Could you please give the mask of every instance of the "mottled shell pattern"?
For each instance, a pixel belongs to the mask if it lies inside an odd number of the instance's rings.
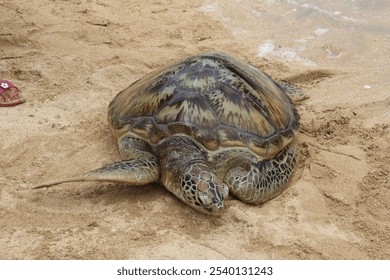
[[[228,55],[220,53],[209,53],[190,57],[165,69],[156,71],[137,81],[118,94],[108,107],[108,120],[117,137],[129,132],[138,137],[149,142],[152,146],[173,135],[185,134],[197,141],[210,151],[232,147],[239,147],[246,148],[262,158],[271,158],[293,140],[294,131],[298,126],[298,115],[290,99],[269,76],[250,65],[242,62]]]

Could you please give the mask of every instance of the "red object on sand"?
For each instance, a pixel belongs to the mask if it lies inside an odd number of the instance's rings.
[[[14,84],[6,80],[0,80],[0,94],[1,94],[6,90],[10,88],[17,88]]]
[[[6,101],[0,101],[0,107],[6,107],[13,106],[24,103],[25,101],[24,99],[19,96],[16,100]],[[7,80],[0,80],[0,95],[4,93],[7,89],[11,89],[13,88],[18,89],[13,83]]]

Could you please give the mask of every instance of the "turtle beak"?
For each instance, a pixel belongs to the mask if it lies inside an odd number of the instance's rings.
[[[207,214],[216,215],[216,216],[221,215],[224,209],[224,202],[222,201],[217,204],[213,204],[212,206],[203,208],[206,211],[201,211]]]

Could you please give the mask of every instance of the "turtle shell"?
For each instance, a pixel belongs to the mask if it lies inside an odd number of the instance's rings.
[[[269,76],[250,65],[242,62],[228,55],[220,53],[207,53],[190,57],[162,70],[156,71],[135,82],[121,92],[113,99],[108,108],[108,120],[117,137],[130,132],[154,145],[173,135],[184,134],[189,136],[211,151],[227,147],[239,147],[246,148],[265,159],[271,157],[293,140],[294,131],[298,126],[298,114],[291,100],[272,80]]]

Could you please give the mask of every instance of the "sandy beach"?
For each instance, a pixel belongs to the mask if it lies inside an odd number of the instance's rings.
[[[10,80],[18,86],[27,102],[19,106],[0,109],[0,259],[390,259],[390,22],[390,3],[386,1],[295,1],[196,0],[192,1],[90,0],[10,0],[2,3],[0,41],[0,79]],[[195,212],[158,184],[138,187],[102,182],[71,183],[47,189],[33,190],[35,184],[94,169],[120,159],[115,138],[111,135],[106,118],[107,105],[117,93],[144,75],[187,56],[207,51],[223,51],[251,64],[278,80],[286,81],[300,87],[309,98],[297,104],[302,123],[297,135],[299,160],[297,169],[288,189],[273,200],[260,206],[248,205],[234,198],[227,200],[225,212],[220,218]]]

